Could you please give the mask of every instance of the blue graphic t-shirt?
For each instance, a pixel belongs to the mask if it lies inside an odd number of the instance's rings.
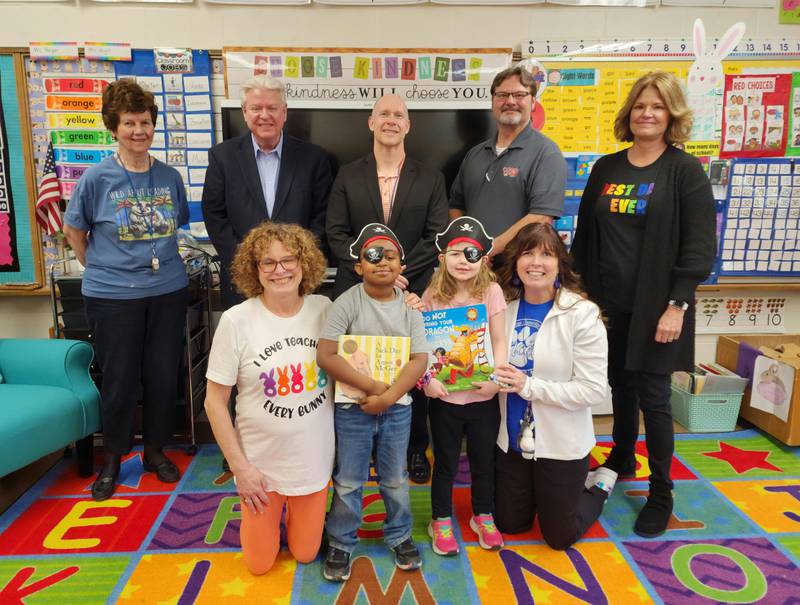
[[[552,300],[545,303],[535,304],[527,303],[524,299],[520,299],[516,321],[512,337],[508,362],[530,376],[534,366],[533,354],[535,338],[545,317],[554,304]],[[520,423],[524,415],[528,402],[516,393],[508,393],[507,398],[506,421],[510,448],[519,453],[518,440],[520,429]]]
[[[178,171],[155,159],[151,169],[153,174],[126,172],[113,156],[88,169],[74,190],[65,215],[65,222],[74,227],[90,232],[86,254],[86,267],[82,287],[83,295],[103,298],[130,299],[161,295],[181,289],[188,283],[184,266],[178,252],[176,237],[176,228],[188,222],[188,207],[184,185]],[[153,246],[159,262],[159,271],[152,271]]]

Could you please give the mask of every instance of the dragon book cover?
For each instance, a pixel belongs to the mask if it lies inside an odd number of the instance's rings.
[[[433,357],[430,370],[434,378],[438,379],[450,393],[475,389],[474,382],[487,381],[494,370],[486,307],[483,303],[468,306],[442,310],[424,312],[425,334]]]

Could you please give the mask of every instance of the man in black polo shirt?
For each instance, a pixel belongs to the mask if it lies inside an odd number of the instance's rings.
[[[567,172],[566,163],[557,145],[531,126],[531,115],[537,89],[537,85],[531,74],[520,65],[499,72],[491,84],[492,108],[497,126],[496,136],[472,148],[465,157],[450,193],[450,220],[466,214],[481,221],[489,235],[494,237],[492,256],[501,253],[520,229],[531,222],[550,222],[562,214]]]

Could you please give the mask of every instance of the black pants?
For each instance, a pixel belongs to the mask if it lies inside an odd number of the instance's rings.
[[[494,449],[500,421],[498,402],[496,396],[490,400],[462,405],[449,403],[438,399],[430,399],[430,418],[433,441],[434,461],[431,489],[432,514],[434,518],[452,517],[452,492],[464,435],[467,439],[467,452],[471,475],[471,496],[473,515],[492,513],[494,505]]]
[[[674,449],[674,438],[672,412],[670,398],[671,394],[669,374],[657,374],[640,371],[630,371],[625,369],[629,327],[631,318],[630,314],[609,314],[608,338],[609,344],[609,382],[611,386],[614,421],[613,430],[614,447],[607,463],[609,467],[618,472],[633,459],[635,447],[639,432],[639,411],[641,410],[644,420],[650,477],[650,491],[656,493],[666,493],[674,487],[670,477],[670,470]]]
[[[428,447],[430,439],[428,432],[428,413],[429,401],[424,392],[416,388],[411,390],[412,404],[412,414],[410,436],[408,450],[408,454],[419,453],[424,453]]]
[[[120,455],[127,454],[132,448],[135,428],[134,424],[136,404],[140,392],[143,400],[143,439],[145,444],[160,447],[168,443],[175,415],[179,370],[182,366],[187,292],[186,288],[165,295],[125,300],[85,297],[86,314],[94,334],[97,359],[102,371],[102,412],[104,445],[108,452]]]
[[[536,516],[545,541],[553,549],[564,550],[577,541],[599,517],[608,494],[603,490],[593,485],[588,491],[584,485],[589,467],[589,457],[566,461],[542,458],[527,460],[511,449],[506,453],[496,447],[496,475],[495,522],[500,531],[511,534],[521,533],[530,529]]]

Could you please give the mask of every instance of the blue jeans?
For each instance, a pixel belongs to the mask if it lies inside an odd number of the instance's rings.
[[[358,542],[357,531],[362,521],[362,490],[364,482],[368,481],[370,459],[374,443],[376,455],[376,469],[379,479],[379,488],[386,510],[386,519],[384,523],[384,540],[391,549],[410,537],[412,524],[409,497],[407,466],[407,455],[411,418],[411,406],[395,404],[382,414],[372,415],[364,413],[357,404],[345,409],[337,405],[335,409],[336,463],[333,476],[334,494],[331,508],[326,524],[330,545],[351,554]]]

